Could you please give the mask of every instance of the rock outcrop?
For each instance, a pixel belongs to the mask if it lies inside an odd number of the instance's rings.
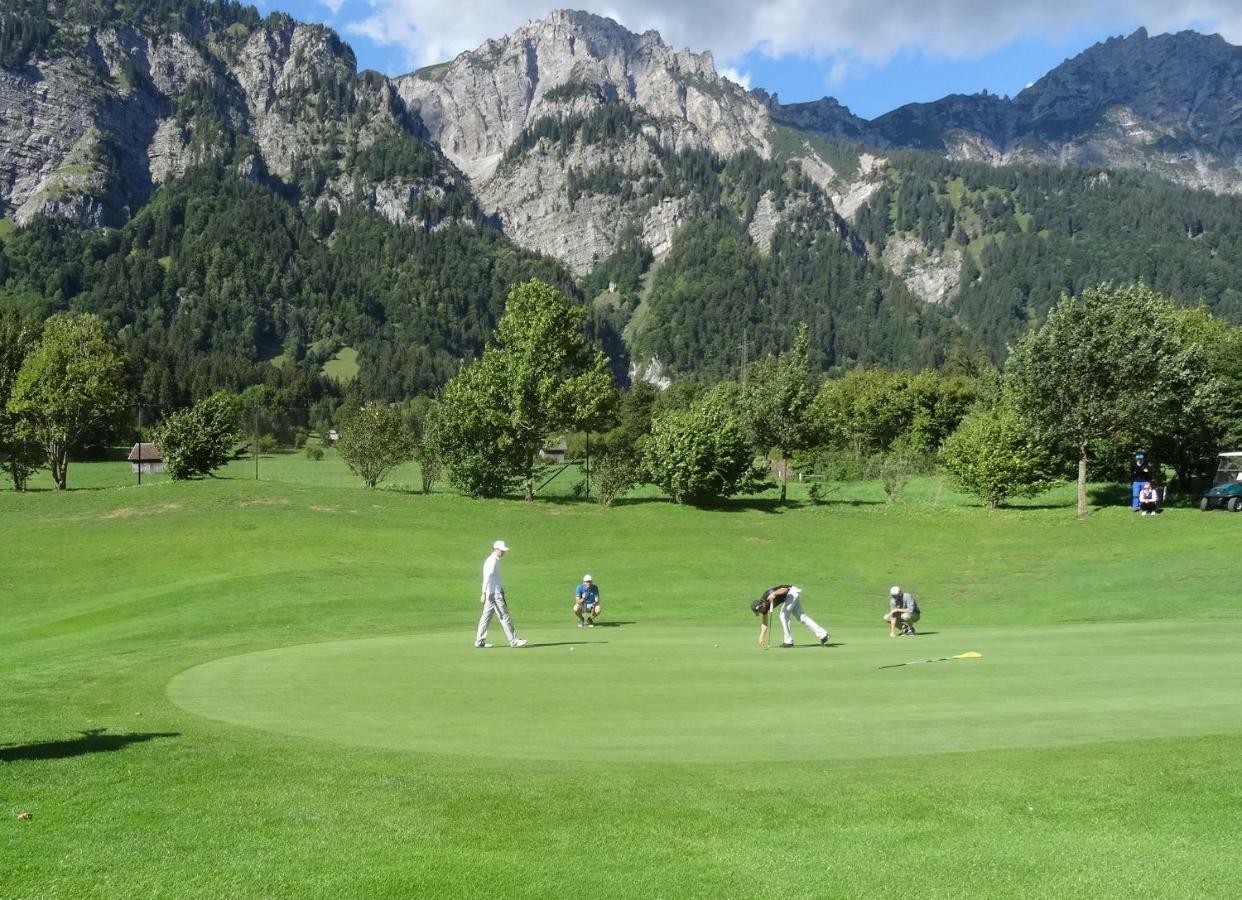
[[[256,27],[235,24],[217,31],[148,33],[130,28],[65,28],[65,41],[81,51],[38,54],[22,67],[0,69],[0,216],[22,224],[38,213],[68,217],[87,224],[119,224],[135,211],[158,184],[181,175],[194,163],[223,158],[243,140],[256,148],[248,171],[294,183],[309,160],[342,160],[387,134],[422,142],[426,134],[404,106],[391,82],[380,76],[356,74],[353,53],[328,29],[275,15]],[[404,221],[424,192],[441,193],[459,177],[447,163],[431,185],[413,184],[407,177],[355,191],[353,175],[341,182],[326,178],[325,189],[342,188],[354,199],[367,200],[395,221]],[[327,203],[338,204],[345,196],[327,196]],[[305,200],[324,203],[323,195]]]
[[[505,151],[527,127],[543,116],[563,114],[573,109],[573,101],[604,100],[638,105],[660,124],[660,141],[673,148],[703,147],[727,158],[746,148],[767,156],[770,123],[765,106],[743,88],[716,73],[711,54],[669,49],[654,30],[636,36],[612,20],[587,13],[559,9],[542,20],[531,22],[504,38],[491,41],[450,61],[397,79],[398,90],[448,156],[472,181],[485,182],[493,176]]]

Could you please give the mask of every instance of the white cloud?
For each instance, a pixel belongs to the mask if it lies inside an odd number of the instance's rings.
[[[334,17],[336,16],[347,1],[348,0],[320,0],[321,4],[329,9]]]
[[[849,59],[881,63],[903,49],[959,58],[984,54],[1020,35],[1062,36],[1084,22],[1132,21],[1145,23],[1153,33],[1190,27],[1221,33],[1233,43],[1242,43],[1242,2],[1230,0],[1043,0],[887,0],[736,0],[609,0],[584,7],[614,19],[635,32],[656,28],[671,46],[713,51],[718,61],[731,62],[756,49],[775,57],[795,53],[834,58],[834,64],[848,65]],[[444,61],[491,38],[500,37],[527,21],[548,15],[548,0],[467,0],[451,3],[422,0],[370,0],[373,15],[346,28],[382,44],[403,47],[412,66]],[[322,0],[330,6],[343,0]]]
[[[750,72],[741,72],[734,67],[724,66],[719,68],[719,74],[748,90],[751,88],[751,81],[752,77]]]

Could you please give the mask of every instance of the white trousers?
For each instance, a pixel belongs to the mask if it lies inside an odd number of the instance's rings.
[[[806,613],[799,598],[788,598],[780,605],[779,616],[784,635],[783,640],[785,644],[793,644],[793,638],[791,630],[791,622],[795,618],[813,632],[817,640],[821,640],[829,633]]]
[[[494,615],[498,617],[508,642],[511,646],[518,640],[505,599],[502,592],[496,592],[487,596],[483,604],[483,609],[479,623],[475,643],[477,647],[485,644],[489,625]]]

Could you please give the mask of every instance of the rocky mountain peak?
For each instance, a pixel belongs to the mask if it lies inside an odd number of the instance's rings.
[[[452,160],[476,182],[492,177],[504,152],[526,128],[544,116],[580,113],[604,100],[641,106],[661,126],[660,140],[671,146],[705,147],[727,157],[745,146],[767,154],[768,116],[763,104],[717,72],[711,54],[669,48],[655,31],[636,35],[610,19],[580,11],[557,10],[542,19],[530,22],[505,37],[492,39],[446,63],[428,67],[398,79],[398,91]]]

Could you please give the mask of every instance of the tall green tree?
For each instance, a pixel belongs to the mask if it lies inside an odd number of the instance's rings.
[[[473,496],[496,496],[504,490],[506,481],[522,483],[525,499],[532,500],[538,455],[549,435],[570,431],[601,430],[611,424],[616,404],[616,392],[605,355],[583,339],[584,308],[571,304],[559,290],[534,279],[513,287],[495,334],[495,343],[445,387],[428,432],[456,485]]]
[[[782,462],[780,499],[783,504],[787,498],[788,460],[793,452],[808,447],[814,438],[810,409],[815,395],[810,383],[809,366],[809,328],[803,322],[799,327],[792,349],[778,356],[769,356],[750,369],[743,393],[745,409],[756,445],[766,454],[775,449]]]
[[[61,491],[67,487],[68,454],[75,443],[90,432],[118,421],[128,405],[125,362],[114,343],[106,337],[101,320],[94,315],[56,314],[45,322],[39,343],[23,362],[8,403],[9,410],[19,416],[45,451],[56,488]]]
[[[1013,350],[1006,367],[1006,384],[1018,412],[1045,444],[1078,460],[1078,516],[1085,517],[1087,468],[1094,441],[1144,440],[1185,417],[1196,417],[1218,388],[1198,347],[1186,345],[1177,335],[1176,308],[1164,297],[1140,284],[1121,287],[1104,285],[1084,291],[1080,297],[1063,297],[1040,328],[1024,336]]]
[[[16,491],[24,490],[29,476],[39,469],[45,459],[42,449],[32,436],[29,428],[20,416],[8,410],[8,403],[20,369],[26,357],[37,344],[39,329],[35,324],[12,311],[0,310],[0,469],[8,474]]]

